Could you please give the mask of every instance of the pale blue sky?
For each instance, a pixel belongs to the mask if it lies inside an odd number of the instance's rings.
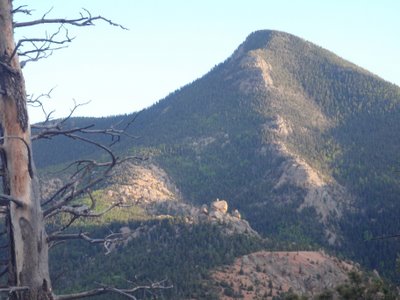
[[[134,112],[150,105],[166,96],[171,92],[205,74],[215,65],[225,60],[251,32],[261,29],[276,29],[294,34],[332,51],[389,81],[400,86],[400,1],[393,0],[217,0],[53,0],[29,1],[25,0],[15,0],[14,5],[29,3],[39,16],[53,6],[51,17],[76,16],[82,7],[89,9],[95,15],[100,14],[122,24],[131,30],[125,31],[102,24],[88,28],[71,28],[70,33],[77,38],[69,48],[56,52],[49,59],[28,65],[24,68],[28,92],[38,94],[56,86],[52,102],[47,105],[57,110],[57,116],[65,115],[75,99],[79,102],[93,101],[88,105],[80,109],[77,115],[102,116]],[[38,36],[46,30],[44,26],[31,31],[18,30],[17,35]],[[40,118],[40,113],[31,112],[31,119],[37,122]]]

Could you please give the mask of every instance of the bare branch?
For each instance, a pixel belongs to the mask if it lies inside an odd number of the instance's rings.
[[[55,112],[53,111],[52,111],[48,113],[47,112],[44,107],[44,105],[42,101],[43,98],[51,99],[51,94],[55,87],[53,87],[49,92],[45,93],[43,93],[35,97],[35,95],[28,95],[27,100],[27,105],[29,105],[35,108],[40,108],[42,111],[45,118],[45,120],[41,123],[46,123],[51,119],[51,115]],[[30,127],[33,128],[33,126]]]
[[[66,24],[79,27],[88,26],[93,26],[95,21],[104,21],[110,25],[120,27],[121,29],[128,30],[127,28],[108,19],[100,15],[93,17],[88,10],[83,8],[83,12],[80,13],[80,17],[73,19],[60,18],[50,19],[46,19],[47,15],[50,11],[43,15],[41,19],[25,22],[17,22],[13,24],[15,28],[23,27],[40,25],[47,24]]]
[[[53,54],[53,50],[56,50],[60,48],[54,49],[52,49],[49,53],[41,51],[35,46],[33,46],[37,49],[30,51],[35,54],[36,54],[35,56],[31,56],[26,53],[25,56],[28,57],[28,58],[22,61],[20,61],[20,66],[22,70],[26,65],[27,63],[32,62],[36,62],[42,59],[48,58],[49,57]]]
[[[74,38],[70,38],[68,34],[67,25],[74,26],[78,26],[82,27],[95,25],[96,21],[102,21],[107,23],[110,25],[119,27],[127,31],[125,27],[110,20],[100,15],[93,17],[89,11],[83,8],[79,17],[74,19],[62,18],[47,18],[53,8],[44,13],[40,19],[26,22],[16,22],[13,24],[14,28],[48,24],[58,24],[60,25],[58,30],[50,36],[46,34],[46,38],[24,38],[19,40],[10,58],[10,61],[17,53],[20,57],[24,56],[28,58],[24,60],[20,63],[22,69],[28,63],[37,61],[51,56],[55,50],[66,48],[68,46],[60,46],[54,47],[54,45],[64,45],[72,42]],[[24,8],[27,6],[20,6],[12,12],[14,13],[21,12],[30,15],[32,11]],[[31,45],[32,49],[25,51],[18,51],[24,43],[28,43]],[[61,29],[65,29],[65,34],[63,38],[59,39],[55,38],[59,36]]]
[[[42,206],[45,206],[55,202],[54,204],[44,211],[44,216],[47,218],[55,211],[65,206],[73,200],[84,194],[88,192],[89,189],[103,181],[110,176],[111,171],[114,167],[116,165],[131,159],[142,160],[141,158],[135,157],[128,157],[121,160],[111,161],[112,162],[99,163],[93,160],[88,160],[80,161],[73,163],[76,164],[87,163],[87,165],[77,170],[77,173],[72,176],[76,176],[81,173],[80,177],[71,181],[65,185],[55,192],[55,194],[43,203]],[[90,170],[94,167],[105,167],[106,169],[96,177],[87,181],[81,189],[76,187],[81,183],[88,173],[92,173]],[[119,207],[123,204],[118,204]]]
[[[103,238],[92,238],[86,233],[64,234],[59,233],[54,233],[48,236],[47,239],[48,243],[55,242],[71,240],[76,240],[78,239],[83,240],[91,244],[102,244],[106,250],[105,256],[106,255],[110,254],[112,250],[112,246],[125,241],[128,235],[127,233],[113,233]]]
[[[95,289],[83,292],[73,294],[65,295],[60,295],[55,297],[55,300],[70,300],[87,298],[104,294],[110,292],[105,288],[97,288],[99,289]]]
[[[75,216],[76,215],[72,216],[72,217],[69,222],[60,229],[61,232],[65,230],[71,226],[79,217],[80,216]]]
[[[72,240],[81,239],[90,243],[91,244],[104,243],[105,239],[104,238],[100,239],[95,239],[88,236],[87,233],[61,234],[55,233],[53,234],[48,236],[47,239],[48,242],[57,241],[61,241]]]
[[[133,117],[126,125],[123,129],[123,131],[125,131],[135,122],[137,118],[141,113],[144,110],[137,112]],[[121,121],[122,123],[122,120]]]
[[[29,290],[29,287],[21,286],[13,286],[15,287],[0,288],[0,293],[6,293],[11,294],[16,292]]]
[[[46,55],[46,52],[50,52],[54,50],[60,49],[66,47],[58,47],[52,48],[52,45],[61,45],[72,42],[75,39],[69,37],[68,30],[61,24],[57,31],[50,35],[46,34],[45,38],[23,38],[18,41],[9,59],[11,61],[17,52],[24,44],[28,43],[35,48],[33,50],[23,51],[24,52],[19,51],[18,54],[20,56],[29,56],[29,54],[36,53],[38,57]],[[60,33],[64,28],[65,34],[62,39],[56,40]]]
[[[63,226],[60,230],[61,232],[68,228],[77,220],[82,217],[89,218],[96,218],[100,217],[104,215],[113,209],[117,207],[131,207],[131,205],[126,205],[121,202],[117,202],[112,204],[106,208],[102,211],[98,212],[93,211],[96,205],[96,200],[90,192],[87,192],[92,202],[91,207],[85,205],[67,206],[63,206],[53,211],[46,216],[46,218],[50,218],[55,216],[61,213],[69,214],[72,216],[68,223]]]
[[[376,237],[366,240],[367,241],[383,240],[385,239],[400,238],[400,234],[393,234],[395,235],[380,236]]]
[[[67,242],[65,241],[55,241],[57,242],[52,242],[48,244],[48,248],[49,250],[59,245],[65,244]]]
[[[28,15],[31,15],[33,11],[34,10],[28,9],[26,8],[29,6],[25,5],[22,5],[12,10],[12,14],[21,13]]]
[[[64,197],[68,192],[70,189],[74,190],[75,188],[75,181],[70,181],[72,182],[69,182],[59,189],[47,200],[42,203],[42,206],[45,206],[57,199]]]
[[[132,288],[128,289],[123,289],[112,287],[102,284],[97,284],[101,287],[87,291],[74,294],[66,295],[62,295],[56,296],[55,300],[70,300],[86,298],[100,295],[108,293],[116,293],[125,297],[129,299],[137,299],[133,294],[140,290],[155,290],[170,289],[174,286],[170,285],[165,285],[165,280],[145,285],[136,286]]]
[[[79,133],[86,134],[97,134],[97,135],[101,134],[109,136],[112,138],[112,142],[109,147],[113,146],[115,143],[119,142],[122,136],[128,137],[133,139],[137,137],[131,135],[126,132],[126,129],[121,130],[117,129],[112,126],[106,129],[90,129],[94,127],[94,124],[83,126],[82,127],[68,128],[64,129],[62,126],[70,117],[66,118],[52,124],[46,125],[40,124],[36,125],[32,125],[31,128],[36,129],[42,129],[42,131],[36,134],[32,138],[32,140],[36,140],[45,138],[47,139],[51,138],[55,136],[63,135],[69,137],[73,139],[80,139],[81,136],[77,136],[73,134]]]
[[[46,124],[50,121],[51,113],[46,115],[46,117],[45,121],[40,124],[37,124],[31,125],[31,128],[41,130],[38,134],[32,136],[31,138],[32,140],[36,140],[42,138],[50,138],[53,136],[58,135],[56,134],[61,135],[63,134],[63,130],[62,126],[71,118],[74,113],[79,107],[87,104],[91,102],[90,101],[83,103],[79,103],[77,104],[74,99],[74,105],[72,109],[70,111],[69,115],[61,119],[50,124]],[[95,126],[93,125],[82,127],[86,129]],[[50,99],[50,95],[49,93],[49,97]]]
[[[113,153],[111,151],[107,153],[109,153],[113,159],[109,162],[102,163],[98,163],[95,161],[84,161],[89,163],[77,171],[80,173],[75,175],[80,175],[76,179],[68,184],[71,188],[69,188],[70,192],[66,197],[62,198],[56,202],[53,206],[44,211],[44,215],[46,217],[54,211],[61,208],[61,207],[65,206],[73,200],[86,193],[90,189],[106,179],[109,175],[114,166],[116,165],[117,161]],[[96,167],[102,167],[105,169],[101,172],[96,174],[91,171]],[[82,184],[82,187],[78,188],[78,184]],[[62,189],[66,191],[67,189],[63,187]],[[57,198],[52,197],[53,200]],[[47,200],[46,203],[50,203]]]
[[[123,119],[106,129],[92,129],[94,126],[94,124],[79,127],[71,128],[63,128],[78,108],[89,103],[90,102],[80,103],[77,104],[74,99],[74,106],[70,111],[69,115],[59,120],[49,123],[50,118],[47,116],[45,121],[40,124],[35,124],[31,125],[31,128],[39,132],[32,135],[32,141],[40,139],[49,139],[55,136],[65,135],[73,133],[92,134],[103,134],[111,137],[111,142],[109,147],[113,146],[115,143],[119,142],[121,137],[123,136],[134,139],[138,137],[131,135],[126,132],[129,127],[133,124],[139,114],[135,114],[131,120],[129,120],[123,129],[117,129],[125,120]],[[50,97],[51,90],[49,93],[41,95],[40,97]],[[38,106],[42,106],[41,101],[34,101]]]
[[[19,57],[24,57],[28,58],[20,63],[22,69],[28,62],[33,62],[50,56],[56,50],[62,49],[68,47],[64,44],[70,44],[74,39],[74,37],[70,38],[67,28],[64,27],[64,25],[60,25],[57,31],[50,35],[46,33],[45,37],[41,38],[24,38],[19,40],[14,49],[9,59],[10,60],[18,53]],[[19,51],[25,44],[29,44],[31,48],[24,51]],[[63,31],[64,33],[63,37],[59,38],[59,37]]]
[[[45,129],[32,137],[32,141],[40,139],[50,139],[53,137],[62,135],[67,136],[68,134],[72,134],[80,132],[89,133],[88,129],[94,126],[93,124],[82,127],[63,129],[63,128],[59,126],[59,123],[55,123],[47,126],[45,125],[32,125],[31,128],[41,128]]]
[[[34,107],[43,107],[43,104],[41,100],[43,98],[51,99],[51,94],[55,88],[56,87],[52,87],[47,93],[43,93],[35,97],[35,95],[34,94],[30,95],[27,96],[27,104],[28,104]]]
[[[55,136],[64,136],[68,138],[86,143],[106,152],[110,159],[107,161],[99,161],[88,159],[79,160],[72,163],[61,171],[65,172],[72,167],[76,167],[76,171],[71,174],[70,181],[59,189],[48,199],[42,203],[42,207],[52,205],[44,211],[44,216],[47,218],[61,212],[67,212],[69,203],[74,199],[88,192],[94,186],[108,178],[114,166],[123,162],[129,159],[141,159],[137,157],[128,157],[120,160],[113,152],[110,147],[84,136],[94,136],[103,135],[110,136],[112,140],[111,146],[120,140],[120,136],[127,136],[133,138],[125,132],[127,125],[124,130],[117,129],[113,126],[105,129],[95,129],[93,124],[82,127],[70,128],[63,128],[66,122],[71,116],[74,111],[78,106],[76,103],[69,116],[52,124],[41,124],[32,126],[32,128],[42,130],[31,139],[41,139],[45,138],[49,139]],[[75,208],[73,212],[70,209],[68,212],[75,216],[81,216],[83,212],[77,213]],[[121,204],[116,204],[105,211],[108,211],[116,206],[121,206]],[[133,124],[131,120],[128,125]],[[91,216],[97,216],[92,213]],[[120,121],[117,126],[121,124]]]

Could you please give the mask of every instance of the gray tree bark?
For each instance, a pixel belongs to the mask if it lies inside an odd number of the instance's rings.
[[[14,293],[10,299],[26,300],[38,299],[42,300],[53,299],[48,266],[48,248],[36,177],[34,165],[32,160],[30,128],[26,106],[26,94],[24,81],[17,54],[12,56],[15,46],[13,34],[12,0],[0,0],[0,123],[3,131],[2,148],[4,163],[4,180],[5,188],[2,192],[19,201],[10,202],[8,221],[8,229],[10,241],[9,286],[27,287],[27,291]]]

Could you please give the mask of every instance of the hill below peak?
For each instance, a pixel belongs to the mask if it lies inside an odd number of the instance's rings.
[[[360,272],[354,264],[346,262],[330,256],[322,252],[305,251],[293,252],[274,252],[260,251],[237,258],[233,264],[219,268],[213,272],[212,277],[220,287],[220,299],[234,299],[236,295],[242,295],[242,299],[255,299],[259,298],[272,299],[290,291],[293,293],[309,297],[314,297],[322,293],[327,290],[333,290],[338,286],[347,282],[349,272]]]

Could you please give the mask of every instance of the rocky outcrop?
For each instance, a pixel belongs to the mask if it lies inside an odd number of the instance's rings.
[[[110,201],[139,204],[163,201],[180,200],[182,197],[179,190],[165,171],[153,162],[146,162],[139,165],[129,161],[127,161],[115,167],[112,175],[106,183],[105,197]],[[61,177],[48,176],[40,178],[40,187],[42,198],[47,199],[67,182],[69,181],[68,172]]]
[[[209,206],[205,204],[200,207],[177,201],[172,201],[155,203],[147,206],[149,213],[158,215],[160,214],[173,216],[177,216],[185,218],[186,222],[195,224],[204,223],[211,223],[220,226],[222,231],[226,234],[230,235],[235,234],[248,234],[252,236],[259,236],[257,232],[251,228],[250,224],[245,220],[241,219],[240,212],[236,209],[231,213],[228,212],[228,202],[225,200],[218,200],[212,202]]]
[[[217,212],[219,212],[223,214],[226,214],[228,210],[228,205],[227,201],[223,200],[221,200],[217,199],[217,200],[211,203],[211,207],[212,211]]]
[[[322,252],[301,251],[299,252],[271,252],[261,251],[237,258],[232,265],[219,268],[212,274],[212,278],[220,287],[220,299],[234,299],[233,295],[241,295],[240,299],[270,299],[290,290],[298,294],[304,295],[310,298],[322,292],[326,289],[331,289],[346,282],[349,272],[358,269],[355,265],[330,256]]]
[[[108,188],[107,193],[107,198],[114,200],[122,200],[123,202],[146,203],[165,201],[177,200],[181,199],[180,192],[165,171],[153,163],[149,163],[137,165],[129,162],[127,162],[122,165],[117,167],[112,178],[111,184]]]

